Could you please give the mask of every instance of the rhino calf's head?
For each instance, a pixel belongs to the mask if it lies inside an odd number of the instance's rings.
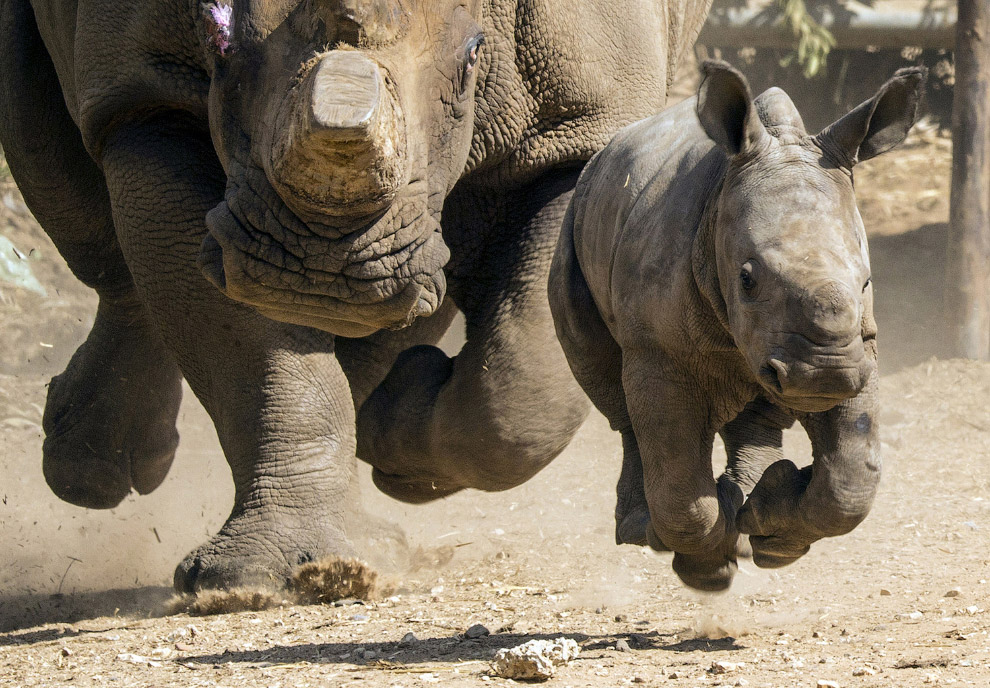
[[[714,244],[717,267],[719,310],[752,371],[768,395],[788,407],[805,412],[824,411],[861,391],[876,368],[876,328],[873,316],[871,277],[866,235],[853,192],[852,168],[855,164],[889,150],[902,141],[914,122],[925,70],[914,68],[900,70],[876,95],[816,135],[809,135],[789,96],[774,87],[753,100],[745,77],[723,62],[707,62],[696,109],[705,133],[728,154],[728,168],[714,210]]]

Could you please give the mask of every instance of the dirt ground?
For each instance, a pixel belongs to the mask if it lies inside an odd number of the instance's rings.
[[[129,499],[111,511],[88,511],[59,502],[41,477],[41,417],[47,380],[64,366],[92,322],[95,298],[77,284],[30,216],[11,182],[0,180],[0,234],[15,245],[47,293],[43,295],[0,282],[0,667],[1,686],[365,686],[373,688],[507,684],[489,672],[493,652],[532,639],[573,638],[582,652],[550,681],[558,686],[855,686],[990,685],[990,472],[990,365],[934,358],[945,353],[941,300],[948,200],[949,141],[924,125],[902,149],[864,165],[857,172],[857,190],[871,238],[882,369],[882,436],[886,467],[881,491],[871,517],[850,535],[816,544],[805,558],[785,569],[763,572],[744,560],[732,590],[708,596],[684,588],[670,569],[670,556],[613,544],[613,492],[620,459],[620,444],[599,415],[589,419],[567,452],[523,487],[499,494],[463,493],[421,508],[401,505],[376,492],[362,466],[363,493],[369,510],[403,526],[409,550],[387,553],[370,546],[366,554],[395,586],[390,596],[364,605],[296,606],[210,617],[162,616],[174,563],[222,524],[233,497],[230,479],[208,417],[188,391],[179,422],[182,441],[172,474],[153,496]],[[809,461],[809,445],[800,430],[787,433],[786,454],[801,463]]]

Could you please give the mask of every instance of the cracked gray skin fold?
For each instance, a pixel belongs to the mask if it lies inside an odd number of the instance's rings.
[[[758,567],[781,567],[804,555],[819,538],[847,533],[867,516],[880,480],[881,462],[877,423],[877,353],[867,241],[853,192],[853,166],[899,144],[914,122],[925,74],[923,69],[901,69],[873,97],[817,135],[809,135],[791,100],[778,88],[752,99],[745,77],[723,62],[709,61],[697,96],[626,128],[584,168],[567,211],[549,278],[549,298],[558,336],[576,379],[623,440],[623,465],[617,489],[616,541],[674,551],[673,568],[686,584],[704,590],[722,590],[731,584],[744,534]],[[782,456],[782,432],[798,420],[813,444],[813,465],[800,469]],[[715,480],[710,457],[716,432],[723,437],[728,457],[726,473]]]
[[[132,490],[147,494],[165,478],[179,440],[174,426],[184,377],[212,417],[236,487],[233,509],[222,529],[179,563],[174,581],[180,591],[248,585],[282,586],[294,565],[327,556],[352,554],[350,523],[366,527],[374,520],[356,510],[351,483],[355,455],[372,464],[375,484],[395,498],[420,503],[466,488],[503,490],[530,478],[563,450],[589,410],[555,339],[545,285],[560,223],[581,166],[622,127],[663,108],[676,63],[696,37],[711,0],[616,3],[609,0],[235,0],[218,5],[191,0],[155,0],[126,4],[104,0],[6,0],[0,4],[0,141],[24,198],[78,278],[98,292],[100,302],[93,331],[50,387],[45,414],[44,475],[56,495],[88,508],[112,508]],[[434,347],[458,311],[465,315],[467,343],[454,359]]]

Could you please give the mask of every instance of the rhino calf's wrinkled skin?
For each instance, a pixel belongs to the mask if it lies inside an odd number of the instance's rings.
[[[707,61],[698,96],[624,129],[585,167],[568,209],[550,273],[549,296],[558,336],[575,377],[622,438],[624,453],[616,513],[616,541],[674,551],[673,568],[686,584],[702,590],[722,590],[732,583],[740,534],[748,534],[756,565],[779,568],[802,556],[817,539],[847,533],[867,516],[880,478],[881,462],[877,423],[877,347],[866,236],[853,194],[852,167],[899,144],[914,122],[924,74],[922,69],[902,69],[870,99],[817,135],[809,135],[790,99],[777,88],[752,99],[745,77],[724,63]],[[782,430],[798,420],[812,441],[814,464],[801,470],[781,455]],[[728,455],[727,472],[716,480],[712,475],[711,454],[715,433],[722,435]]]

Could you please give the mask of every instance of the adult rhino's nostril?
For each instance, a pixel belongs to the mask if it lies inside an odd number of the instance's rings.
[[[778,392],[782,392],[784,384],[787,378],[787,369],[784,363],[776,359],[770,359],[767,364],[760,369],[760,376],[764,384],[768,387]]]

